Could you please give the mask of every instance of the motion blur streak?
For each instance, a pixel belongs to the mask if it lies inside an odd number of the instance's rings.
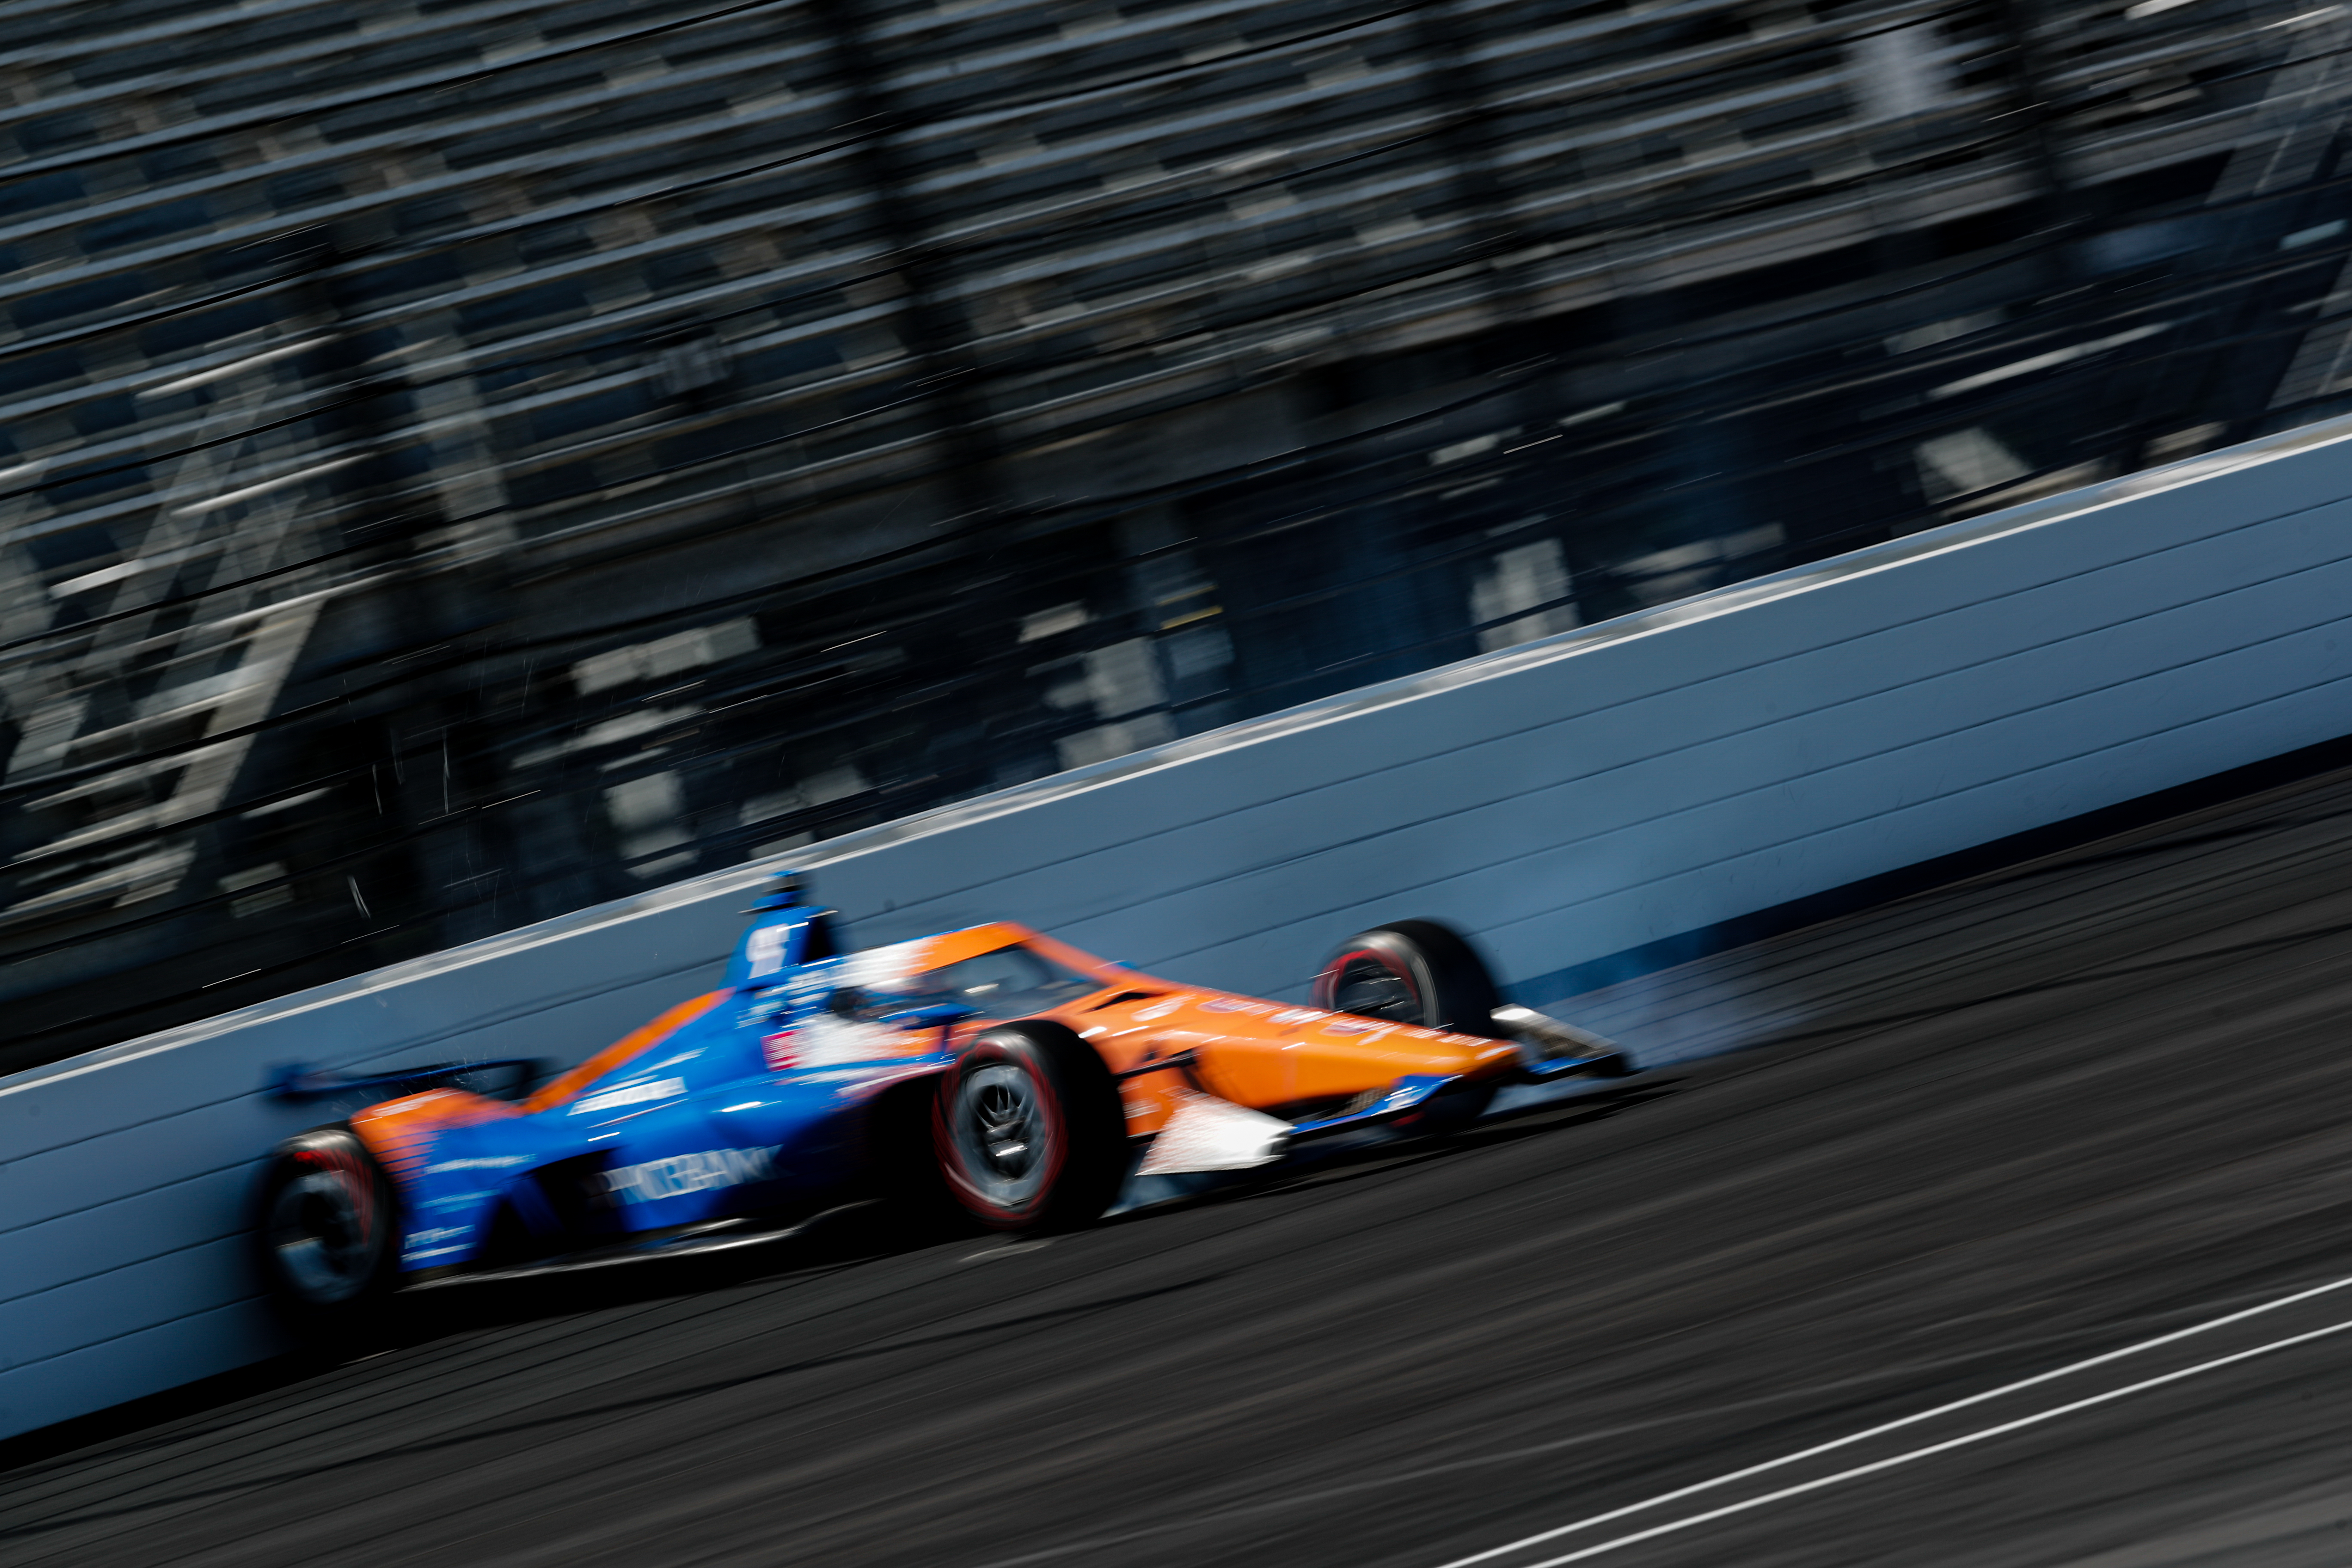
[[[2046,1383],[2179,1342],[2338,1290],[2352,1283],[2350,1276],[1988,1390],[1759,1464],[1442,1564],[1442,1568],[1463,1568],[1769,1472]],[[1883,1462],[1806,1484],[1805,1490],[1885,1467]],[[2179,1373],[2098,1396],[2103,1400],[2189,1373]],[[2032,1418],[2034,1422],[2084,1406],[2082,1401]],[[1637,1534],[1591,1549],[1597,1552],[1647,1537]],[[1794,1491],[1741,1503],[1742,1508],[1757,1506]],[[2242,1358],[2234,1355],[2202,1364],[2214,1368]],[[1915,1451],[1919,1458],[1953,1445],[1940,1445]],[[2277,1342],[2281,1345],[2296,1343],[2315,1334]],[[2011,1424],[1989,1429],[1987,1434],[2012,1429]],[[1683,1528],[1696,1520],[1680,1521],[1673,1528]]]
[[[2146,1379],[2031,1415],[1679,1520],[1539,1561],[1527,1568],[1554,1568],[1704,1524],[2016,1432],[2143,1392],[2327,1337],[2352,1328],[2350,1319]],[[1884,1432],[1909,1421],[1891,1424],[1766,1465],[1759,1466],[1566,1527],[1552,1534],[1562,1534],[1650,1508]],[[1512,1552],[1548,1537],[1538,1537],[1463,1559],[1446,1568]],[[1911,1419],[1926,1419],[1938,1410]]]
[[[1312,1568],[1423,1568],[1948,1405],[1951,1430],[1906,1426],[1838,1464],[1866,1463],[2000,1417],[1970,1396],[2069,1365],[2085,1395],[2318,1325],[2337,1304],[2352,1157],[2352,773],[2332,773],[1579,998],[1576,1017],[1635,1047],[1669,1037],[1693,1051],[1763,1042],[1486,1126],[1450,1147],[1342,1158],[1218,1200],[1138,1213],[1041,1247],[869,1251],[847,1225],[763,1266],[432,1298],[440,1318],[388,1353],[324,1372],[287,1366],[226,1382],[68,1453],[16,1451],[0,1503],[0,1549],[13,1564],[389,1565],[431,1558],[503,1565],[854,1563],[913,1568],[1108,1556],[1140,1568],[1272,1559]],[[1643,1563],[1817,1563],[1826,1541],[1853,1559],[1951,1568],[2079,1560],[2125,1544],[2166,1565],[2220,1531],[2235,1566],[2334,1562],[2344,1477],[2336,1387],[2352,1374],[2352,1336],[2338,1334],[2193,1377],[1629,1549]]]

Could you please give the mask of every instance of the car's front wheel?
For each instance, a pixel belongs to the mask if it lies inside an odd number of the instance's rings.
[[[964,1211],[990,1229],[1044,1232],[1084,1225],[1100,1216],[1116,1196],[1127,1165],[1124,1124],[1117,1086],[1098,1054],[1073,1032],[1059,1025],[1034,1021],[994,1026],[973,1040],[941,1080],[934,1112],[934,1143],[949,1192]]]
[[[1488,1037],[1503,1037],[1492,1017],[1500,996],[1483,961],[1465,939],[1443,924],[1424,920],[1404,920],[1360,932],[1341,944],[1317,974],[1312,994],[1316,1005],[1329,1011]],[[1397,1130],[1414,1135],[1443,1137],[1470,1126],[1485,1113],[1497,1087],[1491,1081],[1454,1086],[1396,1121]]]
[[[1492,1018],[1499,994],[1483,961],[1462,936],[1433,921],[1406,920],[1370,929],[1342,942],[1317,975],[1312,991],[1316,1005],[1328,1010],[1488,1037],[1504,1037]]]
[[[370,1319],[394,1283],[399,1254],[398,1218],[391,1185],[367,1149],[347,1129],[325,1128],[300,1134],[279,1146],[264,1179],[257,1227],[262,1271],[272,1299],[291,1327],[306,1336],[325,1337],[350,1332]]]

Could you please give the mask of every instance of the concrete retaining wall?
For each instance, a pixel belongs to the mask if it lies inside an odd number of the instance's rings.
[[[1523,994],[1566,968],[2352,731],[2352,421],[2311,429],[1972,521],[1255,721],[820,846],[801,862],[872,940],[1002,913],[1174,978],[1291,996],[1330,942],[1382,918],[1430,914],[1473,930]],[[20,1432],[247,1363],[275,1348],[245,1257],[244,1210],[260,1154],[320,1115],[261,1097],[269,1067],[290,1060],[352,1067],[508,1054],[577,1058],[714,980],[754,869],[710,877],[0,1081],[0,1436]]]

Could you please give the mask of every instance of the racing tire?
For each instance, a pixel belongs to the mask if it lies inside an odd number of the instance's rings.
[[[1055,1023],[1030,1021],[995,1026],[976,1037],[940,1080],[934,1105],[933,1131],[939,1167],[950,1196],[967,1215],[992,1230],[1035,1233],[1076,1228],[1098,1218],[1116,1197],[1127,1167],[1125,1121],[1117,1085],[1098,1054],[1071,1030]]]
[[[1343,942],[1317,974],[1313,989],[1314,1005],[1325,1010],[1493,1038],[1506,1037],[1491,1017],[1501,998],[1484,963],[1464,937],[1432,920],[1405,920],[1370,929]]]
[[[396,1279],[400,1252],[399,1215],[394,1188],[373,1157],[357,1137],[342,1127],[328,1127],[300,1134],[278,1147],[262,1184],[256,1230],[261,1272],[269,1296],[288,1327],[307,1342],[331,1346],[349,1342],[374,1325]]]

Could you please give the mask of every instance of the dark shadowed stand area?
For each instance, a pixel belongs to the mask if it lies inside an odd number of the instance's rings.
[[[14,0],[0,8],[0,1074],[33,1067],[1253,718],[2352,411],[2350,18],[2308,0]]]

